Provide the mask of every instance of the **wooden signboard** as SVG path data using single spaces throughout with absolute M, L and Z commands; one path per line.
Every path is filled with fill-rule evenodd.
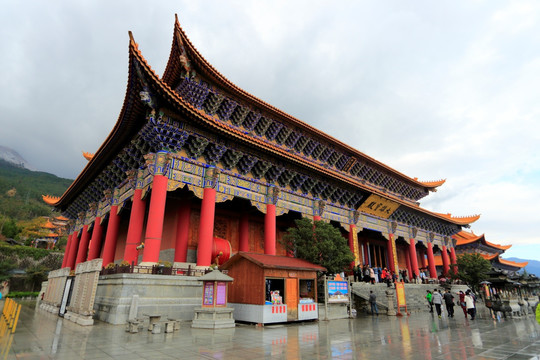
M 404 283 L 403 281 L 401 282 L 397 282 L 395 283 L 397 302 L 397 313 L 398 317 L 403 315 L 400 311 L 402 306 L 403 307 L 405 308 L 405 314 L 410 315 L 407 310 L 406 300 L 405 293 Z

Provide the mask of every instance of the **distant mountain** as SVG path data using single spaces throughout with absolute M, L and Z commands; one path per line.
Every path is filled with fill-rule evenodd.
M 16 157 L 18 153 L 14 152 L 10 156 L 14 159 L 22 160 L 22 162 L 7 161 L 2 158 L 0 161 L 0 216 L 7 216 L 15 220 L 28 220 L 38 216 L 48 216 L 53 209 L 42 201 L 42 195 L 61 196 L 71 184 L 72 180 L 61 178 L 49 173 L 36 171 L 32 171 L 24 167 L 24 159 Z M 0 152 L 3 154 L 9 153 L 2 150 L 6 148 L 0 147 Z
M 10 148 L 2 146 L 0 146 L 0 159 L 1 159 L 5 161 L 18 167 L 34 171 L 36 169 L 32 168 L 26 160 L 14 150 Z
M 505 258 L 505 260 L 508 260 L 516 262 L 528 262 L 528 265 L 524 269 L 528 272 L 526 273 L 534 274 L 538 277 L 540 277 L 540 261 L 534 260 L 523 259 L 512 257 L 508 258 Z

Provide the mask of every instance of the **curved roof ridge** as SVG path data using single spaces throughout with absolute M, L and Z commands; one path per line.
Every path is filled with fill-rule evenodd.
M 54 206 L 58 204 L 61 197 L 57 196 L 46 195 L 42 195 L 42 198 L 45 203 L 49 205 Z M 67 190 L 66 191 L 67 193 Z
M 281 117 L 298 125 L 303 127 L 310 132 L 325 139 L 332 145 L 337 145 L 356 155 L 365 159 L 412 183 L 431 189 L 441 185 L 427 185 L 387 165 L 341 141 L 331 136 L 299 119 L 268 103 L 249 93 L 236 85 L 222 74 L 206 60 L 189 39 L 180 24 L 177 14 L 175 14 L 175 32 L 181 37 L 178 41 L 182 42 L 195 58 L 195 62 L 203 66 L 201 70 L 206 70 L 208 75 L 218 84 L 233 91 L 239 97 L 263 107 L 267 112 L 272 112 Z M 164 79 L 171 76 L 169 65 L 173 65 L 174 59 L 172 59 L 175 40 L 173 37 L 173 47 L 164 74 Z
M 445 214 L 441 213 L 435 213 L 447 219 L 452 220 L 459 224 L 464 225 L 468 224 L 473 223 L 479 219 L 481 215 L 479 214 L 467 216 L 454 216 L 450 213 Z
M 504 258 L 499 257 L 498 260 L 501 264 L 518 267 L 521 268 L 525 267 L 530 262 L 518 262 L 502 259 Z
M 506 250 L 512 247 L 512 245 L 502 245 L 489 242 L 486 240 L 484 240 L 486 245 L 502 250 Z
M 84 158 L 89 161 L 94 157 L 94 154 L 92 153 L 82 151 L 84 152 L 82 153 Z
M 420 183 L 425 185 L 426 187 L 435 188 L 436 188 L 442 185 L 446 182 L 446 179 L 443 179 L 431 181 L 421 181 L 417 179 L 419 178 L 413 178 L 416 180 Z
M 137 53 L 145 64 L 146 61 L 138 49 L 138 45 L 135 41 L 132 32 L 128 30 L 129 39 L 130 39 L 128 48 L 129 52 L 128 79 L 122 108 L 114 126 L 95 154 L 79 174 L 79 175 L 68 188 L 61 197 L 54 197 L 48 196 L 49 205 L 58 206 L 65 201 L 68 201 L 69 196 L 73 193 L 76 193 L 77 188 L 84 186 L 86 182 L 84 180 L 88 174 L 92 175 L 92 170 L 96 167 L 103 166 L 104 160 L 101 159 L 103 153 L 110 153 L 109 148 L 118 145 L 118 141 L 113 141 L 116 137 L 127 136 L 126 131 L 119 131 L 122 127 L 122 120 L 128 110 L 129 104 L 130 87 L 133 79 L 132 66 L 132 61 Z M 146 64 L 151 71 L 155 74 L 155 73 L 148 64 Z M 47 201 L 44 196 L 44 200 L 47 204 Z M 50 200 L 52 199 L 56 199 L 56 201 Z M 99 162 L 99 164 L 95 165 L 94 164 Z

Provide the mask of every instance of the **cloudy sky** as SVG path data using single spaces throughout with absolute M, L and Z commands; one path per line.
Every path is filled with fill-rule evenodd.
M 461 216 L 479 214 L 483 216 L 471 228 L 477 234 L 485 233 L 489 242 L 515 245 L 504 255 L 540 260 L 540 121 L 540 3 L 536 1 L 358 1 L 352 2 L 292 1 L 32 1 L 4 0 L 0 17 L 0 145 L 12 147 L 37 169 L 74 179 L 86 164 L 81 151 L 95 152 L 113 127 L 121 109 L 127 81 L 128 55 L 128 30 L 132 31 L 145 58 L 157 73 L 162 75 L 171 46 L 175 12 L 192 42 L 214 67 L 243 89 L 344 142 L 410 176 L 425 180 L 448 179 L 445 184 L 421 203 L 426 209 Z

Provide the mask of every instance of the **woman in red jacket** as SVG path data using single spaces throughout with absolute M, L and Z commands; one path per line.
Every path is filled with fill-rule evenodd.
M 465 300 L 465 295 L 463 291 L 459 291 L 459 304 L 461 307 L 464 313 L 465 317 L 467 317 L 467 312 Z

